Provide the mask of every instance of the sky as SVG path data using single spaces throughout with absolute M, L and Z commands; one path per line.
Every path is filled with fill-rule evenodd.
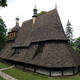
M 68 19 L 69 20 L 71 24 L 71 26 L 73 29 L 73 38 L 75 38 L 80 37 L 80 8 L 79 10 L 80 6 L 80 0 L 7 0 L 8 6 L 4 8 L 0 8 L 0 15 L 5 22 L 5 25 L 6 23 L 8 29 L 10 29 L 14 27 L 16 22 L 15 23 L 15 18 L 18 16 L 20 19 L 20 26 L 23 24 L 21 23 L 32 18 L 33 14 L 33 10 L 35 6 L 35 3 L 38 10 L 38 13 L 42 11 L 49 11 L 55 8 L 55 5 L 57 5 L 57 9 L 62 23 L 64 30 L 65 30 Z

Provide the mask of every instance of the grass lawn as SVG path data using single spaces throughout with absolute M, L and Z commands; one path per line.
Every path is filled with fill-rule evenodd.
M 3 68 L 7 68 L 9 66 L 5 64 L 0 62 L 0 69 Z M 6 80 L 4 79 L 0 77 L 0 80 Z
M 0 70 L 1 68 L 5 68 L 10 67 L 8 65 L 0 62 Z
M 69 77 L 71 76 L 63 77 L 49 77 L 37 74 L 30 72 L 25 72 L 21 70 L 17 69 L 13 68 L 15 69 L 9 69 L 11 70 L 2 71 L 14 77 L 19 80 L 80 80 L 80 74 L 73 76 Z
M 77 75 L 73 76 L 69 77 L 71 76 L 63 77 L 49 77 L 42 75 L 36 74 L 32 72 L 26 71 L 28 72 L 23 72 L 25 71 L 18 69 L 14 68 L 12 69 L 11 69 L 3 71 L 4 72 L 19 80 L 80 80 L 80 73 Z M 5 68 L 9 66 L 3 63 L 0 63 L 0 68 Z M 5 79 L 2 79 L 0 76 L 0 80 L 3 80 Z
M 0 77 L 0 80 L 6 80 L 4 79 Z

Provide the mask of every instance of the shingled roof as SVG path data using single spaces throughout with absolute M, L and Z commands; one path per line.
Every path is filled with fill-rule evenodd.
M 15 32 L 19 31 L 20 27 L 21 26 L 15 26 L 11 29 L 11 33 L 13 31 L 17 31 Z
M 1 50 L 0 55 L 1 58 L 6 58 L 4 59 L 8 58 L 8 55 L 9 57 L 12 53 L 13 55 L 12 45 L 13 47 L 14 42 L 8 42 L 4 49 Z
M 51 11 L 50 11 L 45 14 L 42 15 L 38 17 L 36 22 L 33 26 L 32 21 L 32 20 L 27 21 L 23 22 L 23 24 L 18 37 L 17 36 L 16 45 L 15 43 L 14 47 L 20 47 L 25 46 L 25 47 L 29 46 L 32 42 L 37 42 L 51 40 L 68 40 L 65 35 L 64 31 L 62 27 L 62 25 L 60 21 L 60 19 L 58 15 L 58 13 L 56 9 L 55 9 Z
M 28 48 L 18 49 L 19 51 L 19 53 L 17 53 L 16 54 L 15 49 L 13 49 L 7 48 L 11 51 L 7 53 L 6 52 L 6 56 L 4 52 L 1 57 L 6 59 L 15 61 L 19 62 L 28 63 L 26 64 L 31 64 L 35 65 L 42 66 L 50 68 L 54 68 L 57 67 L 55 68 L 66 67 L 75 67 L 80 65 L 80 56 L 78 56 L 78 55 L 70 45 L 65 42 L 57 41 L 59 42 L 53 41 L 55 42 L 50 41 L 49 42 L 45 42 L 44 44 L 45 45 L 41 47 L 44 49 L 40 52 L 39 53 L 38 48 L 39 44 L 33 44 Z M 6 48 L 5 53 L 7 50 Z
M 50 40 L 67 40 L 67 39 L 64 32 L 60 19 L 58 13 L 56 9 L 53 9 L 55 10 L 50 11 L 45 14 L 38 17 L 35 25 L 33 25 L 32 37 L 31 35 L 32 39 L 32 42 L 36 42 Z
M 23 22 L 22 26 L 17 37 L 16 42 L 15 40 L 15 45 L 13 46 L 18 47 L 19 46 L 20 47 L 25 46 L 26 44 L 26 46 L 30 44 L 31 40 L 31 37 L 30 37 L 32 30 L 32 19 L 24 22 Z

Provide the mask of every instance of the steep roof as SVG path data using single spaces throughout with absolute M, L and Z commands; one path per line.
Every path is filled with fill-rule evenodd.
M 31 40 L 31 37 L 30 37 L 32 29 L 32 19 L 24 22 L 23 23 L 18 35 L 17 34 L 17 39 L 16 39 L 14 47 L 15 46 L 25 46 L 26 44 L 26 46 L 30 44 Z
M 36 64 L 40 66 L 51 67 L 57 67 L 55 68 L 60 67 L 72 67 L 79 66 L 80 64 L 79 60 L 80 62 L 80 56 L 78 56 L 78 55 L 73 49 L 70 45 L 64 42 L 48 42 L 46 43 L 45 44 L 43 50 L 44 51 L 40 53 L 36 53 L 38 54 L 33 58 L 35 59 L 30 60 L 29 64 L 30 63 L 33 64 L 37 65 Z M 25 58 L 25 62 L 27 63 L 27 58 Z M 35 55 L 34 53 L 33 57 Z M 27 57 L 27 54 L 26 55 Z
M 62 25 L 60 21 L 60 19 L 58 13 L 56 9 L 55 9 L 51 11 L 50 11 L 45 14 L 42 15 L 38 17 L 36 22 L 33 26 L 32 20 L 31 20 L 24 22 L 23 21 L 22 29 L 21 27 L 20 32 L 17 38 L 16 43 L 14 46 L 16 47 L 20 46 L 18 47 L 25 46 L 27 47 L 28 46 L 33 42 L 37 42 L 51 40 L 68 40 L 65 35 L 64 31 L 62 27 Z
M 33 26 L 32 37 L 31 35 L 32 39 L 32 42 L 35 42 L 49 40 L 67 40 L 67 38 L 66 37 L 63 29 L 62 26 L 58 13 L 56 9 L 55 9 L 51 11 L 50 11 L 47 13 L 38 17 L 36 22 Z
M 13 54 L 13 52 L 12 47 L 14 43 L 15 42 L 8 42 L 4 49 L 3 48 L 0 52 L 0 57 L 2 58 L 6 58 L 4 59 L 9 58 L 7 57 Z

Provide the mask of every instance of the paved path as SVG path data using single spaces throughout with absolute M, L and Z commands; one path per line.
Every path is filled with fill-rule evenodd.
M 0 71 L 0 76 L 6 80 L 19 80 L 17 79 L 16 79 L 5 73 Z
M 16 67 L 14 65 L 7 68 L 4 68 L 0 69 L 0 71 L 1 71 L 13 68 L 14 67 Z
M 0 69 L 0 76 L 6 80 L 19 80 L 14 78 L 13 77 L 1 71 L 13 68 L 15 66 L 11 66 L 7 68 Z

